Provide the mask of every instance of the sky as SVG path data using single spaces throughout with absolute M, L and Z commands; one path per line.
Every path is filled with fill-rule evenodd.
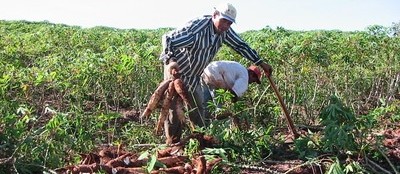
M 51 23 L 62 24 L 87 28 L 98 26 L 103 26 L 122 29 L 153 29 L 169 27 L 175 28 L 181 26 L 191 19 L 206 14 L 212 14 L 214 7 L 223 2 L 229 2 L 224 0 L 176 0 L 1 0 L 0 11 L 0 20 L 15 21 L 15 20 L 36 21 L 46 21 Z M 364 31 L 368 26 L 377 25 L 388 27 L 392 26 L 393 22 L 400 23 L 400 0 L 230 0 L 237 10 L 237 15 L 236 22 L 231 27 L 238 32 L 242 32 L 250 30 L 259 30 L 268 26 L 272 28 L 281 27 L 291 30 L 305 31 L 310 30 L 331 30 L 354 31 Z

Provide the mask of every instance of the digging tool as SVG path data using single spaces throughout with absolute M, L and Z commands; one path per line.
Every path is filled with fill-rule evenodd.
M 299 135 L 296 130 L 294 126 L 293 122 L 290 116 L 285 104 L 284 103 L 282 98 L 271 76 L 267 76 L 270 83 L 279 101 L 280 105 L 284 112 L 286 120 L 287 120 L 288 124 L 288 126 L 294 137 L 296 140 L 299 136 Z

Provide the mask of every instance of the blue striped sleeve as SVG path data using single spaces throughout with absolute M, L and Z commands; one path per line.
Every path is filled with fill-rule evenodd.
M 188 48 L 193 47 L 196 38 L 196 34 L 200 31 L 206 26 L 208 20 L 196 19 L 187 23 L 183 28 L 177 29 L 169 33 L 164 35 L 162 39 L 163 48 L 164 60 L 169 58 L 172 57 L 176 57 L 175 53 L 177 53 L 177 49 L 178 50 L 182 48 Z
M 231 28 L 226 32 L 226 36 L 225 43 L 229 46 L 235 50 L 241 55 L 249 60 L 253 62 L 257 65 L 261 64 L 263 62 L 262 60 L 254 49 L 251 48 L 247 43 L 242 40 L 238 34 L 234 32 L 232 28 Z

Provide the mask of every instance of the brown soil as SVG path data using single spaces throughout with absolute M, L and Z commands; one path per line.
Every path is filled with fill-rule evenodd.
M 311 163 L 304 160 L 298 159 L 298 155 L 293 150 L 293 138 L 288 131 L 283 129 L 279 131 L 277 136 L 283 136 L 287 137 L 285 142 L 277 147 L 279 154 L 261 162 L 256 166 L 237 164 L 227 164 L 218 156 L 211 160 L 205 160 L 205 155 L 200 153 L 201 149 L 218 146 L 218 142 L 214 137 L 198 133 L 194 133 L 185 137 L 178 143 L 169 145 L 164 149 L 157 151 L 157 160 L 166 166 L 155 166 L 150 173 L 154 174 L 163 173 L 176 173 L 180 174 L 189 173 L 210 173 L 214 166 L 223 173 L 236 173 L 253 174 L 270 173 L 307 174 L 311 173 L 316 174 L 323 174 L 334 161 L 332 161 L 329 154 L 319 156 Z M 81 160 L 79 164 L 67 166 L 54 170 L 58 173 L 62 174 L 67 173 L 98 172 L 100 171 L 111 174 L 120 173 L 128 174 L 132 173 L 146 173 L 146 167 L 151 160 L 150 156 L 139 159 L 140 154 L 128 151 L 122 146 L 115 147 L 113 146 L 102 146 L 90 153 L 86 154 L 80 154 Z M 387 151 L 383 152 L 391 162 L 395 161 L 395 166 L 400 166 L 400 128 L 395 129 L 388 129 L 380 133 L 384 138 L 383 144 Z M 183 154 L 183 150 L 191 138 L 200 141 L 199 153 L 189 157 Z M 135 121 L 139 122 L 139 112 L 135 111 L 127 111 L 123 113 L 124 117 L 117 120 L 119 124 L 123 125 L 131 121 Z M 372 165 L 370 159 L 351 159 L 372 168 L 377 168 L 382 167 L 390 170 L 390 166 L 384 160 L 381 164 L 377 163 Z M 306 135 L 306 130 L 300 133 Z

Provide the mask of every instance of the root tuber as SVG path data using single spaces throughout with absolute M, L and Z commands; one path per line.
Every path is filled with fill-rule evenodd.
M 149 101 L 145 110 L 141 116 L 141 118 L 147 118 L 155 108 L 156 108 L 159 101 L 161 99 L 169 85 L 172 80 L 170 79 L 169 79 L 161 82 L 152 95 Z
M 125 167 L 129 165 L 130 161 L 130 159 L 132 155 L 131 153 L 128 153 L 124 154 L 107 162 L 106 165 L 108 165 L 114 167 Z
M 183 108 L 183 102 L 182 98 L 178 98 L 176 102 L 176 115 L 181 123 L 181 124 L 185 123 L 185 112 Z
M 167 157 L 157 158 L 159 159 L 157 160 L 164 164 L 168 167 L 172 167 L 178 165 L 183 165 L 185 162 L 189 160 L 187 156 L 171 156 Z
M 73 168 L 72 171 L 73 174 L 84 173 L 93 173 L 98 172 L 98 171 L 100 167 L 97 163 L 92 163 L 94 164 L 85 165 L 87 164 L 78 165 Z
M 157 158 L 159 158 L 171 156 L 176 155 L 180 153 L 182 154 L 183 152 L 183 150 L 181 146 L 170 146 L 172 147 L 168 147 L 164 149 L 162 149 L 157 151 Z
M 171 104 L 173 98 L 176 92 L 175 89 L 174 84 L 175 83 L 171 81 L 169 84 L 168 89 L 166 92 L 166 95 L 164 99 L 160 114 L 158 122 L 156 128 L 156 134 L 160 134 L 161 133 L 161 129 L 164 124 L 164 122 L 168 116 L 169 115 L 169 111 Z
M 187 93 L 184 86 L 183 81 L 179 78 L 178 78 L 173 81 L 174 83 L 175 89 L 178 94 L 182 99 L 185 105 L 188 106 L 189 106 L 189 101 L 187 95 Z
M 160 168 L 159 171 L 162 171 L 167 173 L 171 173 L 182 174 L 186 172 L 185 168 L 183 167 L 185 166 L 173 166 L 175 167 L 165 168 Z
M 200 156 L 195 160 L 196 168 L 195 166 L 196 174 L 201 174 L 205 173 L 206 169 L 206 160 L 204 156 Z
M 122 174 L 129 174 L 142 173 L 146 173 L 145 169 L 142 167 L 135 167 L 127 168 L 121 167 L 117 167 L 113 169 L 114 171 L 112 172 L 115 172 L 117 174 L 121 173 Z

